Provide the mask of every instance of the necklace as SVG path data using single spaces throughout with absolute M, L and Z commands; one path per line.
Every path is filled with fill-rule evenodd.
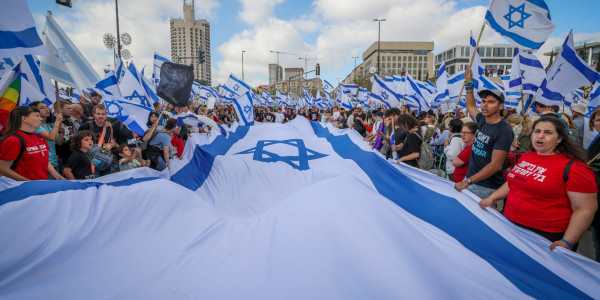
M 92 174 L 95 174 L 95 167 L 92 159 L 90 155 L 86 152 L 84 152 L 84 153 L 88 159 L 90 161 Z
M 44 150 L 40 148 L 40 146 L 38 142 L 37 141 L 37 136 L 36 138 L 35 133 L 32 133 L 33 137 L 33 144 L 34 142 L 37 148 L 40 152 L 43 157 L 45 157 Z M 21 130 L 22 132 L 26 134 L 27 140 L 31 142 L 31 140 L 28 133 L 25 132 Z

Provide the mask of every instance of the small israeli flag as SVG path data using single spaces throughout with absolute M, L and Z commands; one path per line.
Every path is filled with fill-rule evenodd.
M 545 42 L 556 26 L 551 20 L 548 8 L 544 0 L 491 0 L 488 10 L 485 17 L 485 23 L 491 27 L 511 43 L 523 49 L 536 50 L 540 48 Z

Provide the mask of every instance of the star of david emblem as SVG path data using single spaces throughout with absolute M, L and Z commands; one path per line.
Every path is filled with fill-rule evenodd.
M 590 118 L 591 117 L 591 113 L 595 110 L 596 107 L 590 106 L 587 107 L 587 112 L 584 117 L 586 118 Z
M 236 92 L 238 92 L 239 88 L 240 88 L 239 84 L 236 83 L 233 87 L 232 89 Z
M 328 156 L 326 155 L 307 148 L 306 147 L 302 139 L 291 139 L 282 141 L 272 140 L 264 140 L 258 141 L 256 147 L 237 153 L 235 155 L 244 154 L 253 154 L 253 160 L 264 162 L 283 162 L 298 170 L 302 171 L 310 169 L 309 160 L 314 160 Z M 298 148 L 298 156 L 282 156 L 272 152 L 265 150 L 265 148 L 277 144 L 283 144 Z
M 526 72 L 523 70 L 521 70 L 521 78 L 524 78 L 525 77 L 524 73 Z
M 525 3 L 523 3 L 523 4 L 517 7 L 510 5 L 508 14 L 504 15 L 504 17 L 509 23 L 509 29 L 516 26 L 522 28 L 524 28 L 524 20 L 525 20 L 531 16 L 531 14 L 529 14 L 524 11 L 525 7 Z M 518 21 L 513 21 L 512 17 L 513 13 L 520 13 L 521 17 Z
M 210 97 L 210 92 L 206 92 L 205 97 L 206 95 L 206 98 Z
M 0 62 L 0 70 L 4 70 L 5 69 L 4 64 L 4 62 Z
M 383 91 L 381 94 L 382 98 L 384 98 L 384 100 L 387 100 L 389 96 L 388 97 L 387 92 Z
M 247 113 L 249 113 L 250 112 L 252 108 L 248 105 L 247 104 L 244 108 L 244 112 Z
M 138 98 L 140 102 L 140 104 L 146 106 L 150 106 L 146 96 L 143 96 L 138 93 L 137 90 L 133 90 L 135 91 L 132 94 L 132 95 L 124 97 L 124 98 L 128 100 L 133 101 L 133 99 Z
M 106 107 L 107 112 L 109 115 L 117 117 L 122 116 L 123 107 L 117 104 L 116 102 L 112 101 L 105 100 L 104 103 Z

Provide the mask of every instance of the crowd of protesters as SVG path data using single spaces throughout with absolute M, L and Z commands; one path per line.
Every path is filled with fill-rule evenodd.
M 467 190 L 479 197 L 481 208 L 492 207 L 502 212 L 510 221 L 551 241 L 551 250 L 558 246 L 575 250 L 582 235 L 591 225 L 596 252 L 596 260 L 600 261 L 598 202 L 596 176 L 600 174 L 600 139 L 596 139 L 586 152 L 582 147 L 584 126 L 600 131 L 600 108 L 593 111 L 589 124 L 584 124 L 583 117 L 587 109 L 584 104 L 573 104 L 570 115 L 559 108 L 535 102 L 536 113 L 532 118 L 518 114 L 514 109 L 504 109 L 504 95 L 498 90 L 485 90 L 478 93 L 482 103 L 476 105 L 471 72 L 465 72 L 466 108 L 442 114 L 431 110 L 418 113 L 408 107 L 370 110 L 358 106 L 348 110 L 335 106 L 330 109 L 306 108 L 254 107 L 254 121 L 265 123 L 287 123 L 298 117 L 354 131 L 386 158 L 418 168 L 431 150 L 435 173 L 454 182 L 455 190 Z M 190 101 L 187 107 L 160 106 L 156 104 L 147 121 L 148 130 L 141 136 L 134 135 L 120 120 L 109 118 L 100 95 L 91 92 L 89 100 L 82 97 L 80 105 L 61 99 L 51 108 L 42 102 L 34 102 L 28 106 L 15 108 L 11 113 L 6 131 L 0 138 L 0 174 L 16 180 L 88 179 L 140 167 L 149 167 L 160 171 L 170 167 L 170 162 L 181 157 L 187 138 L 194 133 L 207 133 L 209 129 L 178 126 L 177 115 L 190 112 L 210 117 L 217 123 L 229 126 L 238 121 L 234 107 L 217 105 L 212 110 Z

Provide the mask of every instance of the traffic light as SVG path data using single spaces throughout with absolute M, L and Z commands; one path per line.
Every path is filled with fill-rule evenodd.
M 406 73 L 404 67 L 401 72 L 401 76 L 404 77 Z
M 56 3 L 60 5 L 66 6 L 67 7 L 72 8 L 72 1 L 70 0 L 56 0 Z
M 199 61 L 202 65 L 205 61 L 204 51 L 202 50 L 200 50 L 198 56 Z
M 318 62 L 316 65 L 316 68 L 315 72 L 318 77 L 320 74 L 320 65 Z

